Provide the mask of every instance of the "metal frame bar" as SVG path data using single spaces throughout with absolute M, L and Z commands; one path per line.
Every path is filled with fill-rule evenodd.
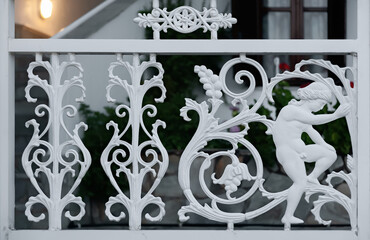
M 0 153 L 1 151 L 0 165 L 0 239 L 7 239 L 9 230 L 14 228 L 14 206 L 15 202 L 14 197 L 14 191 L 15 187 L 14 178 L 15 173 L 14 164 L 14 152 L 15 142 L 14 137 L 15 133 L 14 126 L 14 109 L 15 105 L 14 94 L 14 55 L 8 52 L 8 46 L 9 38 L 14 38 L 14 0 L 8 0 L 0 2 L 0 76 L 0 111 L 3 115 L 0 119 Z
M 246 230 L 245 231 L 241 230 L 230 231 L 222 230 L 143 230 L 139 231 L 119 230 L 76 230 L 54 231 L 25 230 L 11 232 L 9 236 L 9 240 L 22 240 L 27 239 L 50 240 L 65 240 L 63 239 L 76 240 L 84 239 L 99 240 L 109 237 L 110 240 L 127 239 L 134 240 L 159 239 L 157 240 L 170 239 L 184 240 L 193 239 L 196 235 L 196 239 L 233 240 L 258 239 L 282 239 L 286 240 L 309 239 L 322 240 L 332 239 L 339 240 L 353 240 L 357 239 L 356 235 L 350 231 L 280 231 L 272 230 L 268 231 Z
M 369 219 L 370 217 L 370 196 L 369 192 L 370 186 L 370 180 L 369 176 L 370 166 L 369 162 L 370 156 L 370 147 L 369 149 L 370 141 L 370 111 L 369 107 L 370 99 L 369 95 L 370 89 L 369 81 L 370 77 L 369 67 L 370 61 L 369 55 L 370 51 L 369 44 L 369 31 L 370 27 L 369 22 L 370 21 L 369 16 L 370 4 L 368 0 L 358 0 L 357 13 L 357 34 L 359 43 L 358 60 L 357 66 L 358 68 L 358 121 L 358 147 L 357 151 L 358 155 L 358 167 L 357 165 L 358 175 L 358 235 L 359 239 L 370 239 Z
M 9 43 L 9 52 L 16 53 L 33 53 L 37 52 L 50 53 L 56 52 L 61 53 L 79 53 L 100 54 L 107 53 L 111 54 L 120 53 L 138 53 L 177 54 L 211 54 L 215 55 L 224 54 L 239 54 L 244 52 L 254 54 L 278 53 L 289 54 L 311 54 L 315 53 L 328 54 L 341 54 L 354 53 L 358 52 L 360 48 L 358 40 L 216 40 L 126 40 L 66 39 L 11 39 Z

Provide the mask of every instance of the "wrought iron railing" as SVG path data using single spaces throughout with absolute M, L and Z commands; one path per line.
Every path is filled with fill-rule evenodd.
M 288 205 L 282 220 L 285 230 L 290 230 L 292 224 L 299 224 L 303 221 L 293 216 L 298 203 L 304 192 L 307 200 L 314 194 L 320 195 L 313 203 L 312 213 L 319 224 L 330 225 L 330 219 L 321 218 L 321 208 L 330 201 L 342 206 L 348 212 L 351 228 L 346 231 L 275 231 L 271 232 L 251 231 L 229 231 L 220 233 L 208 230 L 180 233 L 180 238 L 197 237 L 238 239 L 263 235 L 264 238 L 279 237 L 288 239 L 307 238 L 306 233 L 315 238 L 366 239 L 368 235 L 369 166 L 367 162 L 369 138 L 368 81 L 368 28 L 365 37 L 360 30 L 356 40 L 217 40 L 217 30 L 222 27 L 230 27 L 237 21 L 229 14 L 221 14 L 217 11 L 216 0 L 211 0 L 210 8 L 200 11 L 186 5 L 169 12 L 159 8 L 158 0 L 153 0 L 153 11 L 149 14 L 140 14 L 135 20 L 140 26 L 153 28 L 154 40 L 36 40 L 2 39 L 9 54 L 4 64 L 11 66 L 12 56 L 17 53 L 36 53 L 36 60 L 30 64 L 28 71 L 29 80 L 26 89 L 27 102 L 37 102 L 30 92 L 31 88 L 38 87 L 44 90 L 50 104 L 40 104 L 34 109 L 37 117 L 48 117 L 47 125 L 41 129 L 35 118 L 26 122 L 26 127 L 33 127 L 33 135 L 22 156 L 22 165 L 33 186 L 39 194 L 29 197 L 25 212 L 29 220 L 37 222 L 46 218 L 45 214 L 35 215 L 32 211 L 33 204 L 41 204 L 47 209 L 49 229 L 54 231 L 44 231 L 12 230 L 11 212 L 15 202 L 12 198 L 12 175 L 5 172 L 13 169 L 10 163 L 2 163 L 2 192 L 1 211 L 5 211 L 2 221 L 2 235 L 3 239 L 50 238 L 113 237 L 124 237 L 140 239 L 144 237 L 163 238 L 166 233 L 173 237 L 178 234 L 171 231 L 142 231 L 142 237 L 137 231 L 126 231 L 119 233 L 109 230 L 93 231 L 60 231 L 62 218 L 67 217 L 72 221 L 81 219 L 85 212 L 85 204 L 75 192 L 92 162 L 91 156 L 81 140 L 81 133 L 89 127 L 83 122 L 76 124 L 71 130 L 65 123 L 65 117 L 75 118 L 78 113 L 76 105 L 64 104 L 63 98 L 68 90 L 75 87 L 82 91 L 76 102 L 82 102 L 85 96 L 85 87 L 83 83 L 83 66 L 76 61 L 75 54 L 115 54 L 117 60 L 111 63 L 108 72 L 109 81 L 106 88 L 106 102 L 116 102 L 110 90 L 119 88 L 129 100 L 127 104 L 116 105 L 116 115 L 121 118 L 128 118 L 127 125 L 121 130 L 113 120 L 106 126 L 114 131 L 109 143 L 101 154 L 101 166 L 117 192 L 117 196 L 111 196 L 106 203 L 106 216 L 112 221 L 119 221 L 127 216 L 123 210 L 117 215 L 112 214 L 111 207 L 116 204 L 123 205 L 128 213 L 130 230 L 141 229 L 143 211 L 148 204 L 156 205 L 159 210 L 156 216 L 145 214 L 145 218 L 150 221 L 161 221 L 166 203 L 153 193 L 164 177 L 168 166 L 168 154 L 157 132 L 168 125 L 159 119 L 151 126 L 145 126 L 143 118 L 155 118 L 158 107 L 152 104 L 143 105 L 143 99 L 148 90 L 159 87 L 161 95 L 153 101 L 159 103 L 165 101 L 166 89 L 163 79 L 164 70 L 156 58 L 157 54 L 233 54 L 237 56 L 225 63 L 218 74 L 204 66 L 194 66 L 194 70 L 203 86 L 207 100 L 201 102 L 191 99 L 185 99 L 186 105 L 179 111 L 185 121 L 191 121 L 187 113 L 194 110 L 199 116 L 198 128 L 181 155 L 178 170 L 178 181 L 188 203 L 178 211 L 179 221 L 186 222 L 192 213 L 217 222 L 224 223 L 228 230 L 234 230 L 234 225 L 258 217 L 286 201 Z M 292 187 L 279 192 L 267 191 L 264 186 L 263 163 L 259 151 L 244 137 L 248 135 L 249 123 L 259 122 L 265 125 L 273 137 L 277 152 L 277 159 L 293 183 Z M 353 56 L 353 66 L 340 67 L 323 60 L 305 60 L 296 65 L 294 71 L 286 71 L 269 80 L 263 67 L 257 62 L 247 57 L 245 53 L 281 53 L 298 54 L 344 54 Z M 353 155 L 346 156 L 349 171 L 331 172 L 326 178 L 327 185 L 320 184 L 317 180 L 318 175 L 327 170 L 336 159 L 335 150 L 313 129 L 313 125 L 324 124 L 345 116 L 350 136 Z M 273 101 L 272 90 L 281 81 L 294 78 L 306 79 L 314 83 L 297 91 L 298 101 L 293 101 L 282 109 L 275 121 L 257 113 L 265 100 Z M 256 90 L 256 76 L 246 70 L 238 71 L 233 78 L 237 84 L 243 83 L 243 79 L 248 79 L 249 87 L 243 92 L 236 93 L 228 87 L 226 74 L 238 63 L 254 67 L 262 80 L 260 96 L 251 107 L 246 99 Z M 211 32 L 211 40 L 160 40 L 160 32 L 169 29 L 185 33 L 200 29 Z M 221 206 L 234 205 L 247 201 L 257 191 L 270 200 L 267 204 L 251 211 L 239 212 L 229 212 Z M 224 103 L 224 96 L 241 106 L 241 110 L 237 115 L 221 123 L 215 115 Z M 247 165 L 239 160 L 236 154 L 241 145 L 249 151 L 256 165 L 256 173 L 251 173 Z M 213 161 L 221 157 L 229 160 L 221 175 L 205 176 Z M 204 151 L 204 147 L 215 138 L 228 142 L 231 148 L 210 153 Z M 197 177 L 202 190 L 211 203 L 200 203 L 192 191 L 191 181 Z M 333 114 L 312 114 L 329 102 L 333 95 L 340 105 Z M 334 178 L 342 178 L 350 188 L 350 196 L 345 195 L 333 187 L 330 181 Z M 2 140 L 4 147 L 11 148 L 12 134 L 12 117 L 2 121 L 2 126 L 11 129 Z M 308 65 L 319 66 L 338 78 L 339 82 L 329 77 L 303 70 Z M 4 113 L 15 115 L 11 107 L 12 94 L 6 93 L 2 102 Z M 223 195 L 215 195 L 204 180 L 209 177 L 213 185 L 220 185 L 225 190 Z M 359 11 L 359 29 L 368 27 L 368 12 Z M 155 178 L 146 194 L 142 192 L 144 178 L 150 174 Z M 125 192 L 116 182 L 124 174 L 129 182 L 129 193 Z M 32 72 L 37 67 L 45 68 L 49 75 L 49 82 Z M 49 194 L 38 184 L 37 177 L 42 174 L 47 177 Z M 62 193 L 65 177 L 68 173 L 75 178 L 66 193 Z M 62 78 L 66 68 L 76 68 L 78 73 L 67 81 Z M 307 147 L 300 138 L 303 132 L 307 133 L 315 143 Z M 314 172 L 307 176 L 303 162 L 315 162 Z M 123 79 L 113 72 L 121 67 L 129 73 L 129 79 Z M 191 175 L 191 167 L 194 161 L 201 162 L 198 176 Z M 79 209 L 77 216 L 64 209 L 69 204 L 77 204 Z M 243 182 L 250 182 L 250 188 L 242 194 L 236 194 Z M 151 76 L 143 73 L 149 68 L 155 68 L 159 74 Z M 369 3 L 364 0 L 358 0 L 359 9 L 369 7 Z M 59 54 L 69 53 L 69 60 L 60 62 Z M 6 150 L 4 162 L 12 158 L 12 150 Z M 129 130 L 133 136 L 130 142 L 122 139 Z M 133 62 L 124 61 L 122 55 L 133 55 Z M 149 61 L 140 61 L 140 54 L 149 55 Z M 243 126 L 234 133 L 227 130 L 235 126 Z M 50 62 L 43 60 L 43 54 L 51 54 Z M 138 136 L 143 131 L 148 140 L 142 141 Z M 10 81 L 3 86 L 12 90 Z M 151 160 L 143 159 L 144 154 Z M 354 77 L 350 79 L 348 73 Z

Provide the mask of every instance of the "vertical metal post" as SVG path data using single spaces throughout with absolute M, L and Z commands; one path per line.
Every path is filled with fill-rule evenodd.
M 217 40 L 218 38 L 218 33 L 217 31 L 219 30 L 211 30 L 211 39 L 213 40 Z M 216 10 L 217 6 L 217 0 L 211 0 L 210 4 L 210 8 L 215 8 Z
M 153 0 L 152 4 L 153 8 L 159 8 L 159 0 Z
M 158 29 L 154 28 L 153 29 L 153 39 L 158 40 L 160 39 L 160 31 Z M 159 8 L 159 0 L 153 0 L 152 5 L 153 9 L 155 9 Z
M 14 0 L 3 0 L 0 4 L 0 111 L 2 115 L 0 119 L 0 150 L 1 154 L 0 161 L 0 239 L 8 240 L 8 234 L 9 230 L 14 228 L 14 104 L 14 57 L 8 50 L 8 44 L 9 38 L 14 38 Z
M 369 106 L 370 102 L 370 86 L 369 82 L 370 78 L 369 64 L 370 60 L 369 55 L 370 51 L 369 44 L 369 16 L 370 4 L 368 0 L 358 0 L 357 11 L 357 35 L 360 48 L 358 54 L 358 235 L 359 239 L 370 239 L 369 219 L 370 213 L 370 180 L 369 176 L 370 168 L 370 147 L 369 149 L 370 141 L 370 110 Z
M 211 8 L 217 8 L 217 0 L 211 0 L 210 5 Z

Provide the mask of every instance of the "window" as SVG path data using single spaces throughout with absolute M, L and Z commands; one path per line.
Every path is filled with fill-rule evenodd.
M 345 39 L 345 29 L 346 21 L 345 16 L 346 0 L 250 0 L 246 1 L 232 0 L 232 9 L 233 15 L 239 20 L 233 29 L 234 38 L 247 39 Z M 335 64 L 344 65 L 344 56 L 330 56 L 326 57 L 322 56 L 279 56 L 281 61 L 288 63 L 288 65 L 293 66 L 305 58 L 326 58 Z M 275 75 L 273 60 L 275 56 L 270 55 L 263 57 L 255 57 L 258 61 L 263 63 L 269 77 Z
M 282 0 L 278 1 L 274 0 L 265 0 L 262 7 L 263 15 L 262 33 L 264 38 L 273 39 L 273 38 L 286 39 L 328 39 L 328 0 Z

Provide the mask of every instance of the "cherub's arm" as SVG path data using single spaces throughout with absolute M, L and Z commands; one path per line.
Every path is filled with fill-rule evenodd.
M 343 104 L 338 107 L 338 108 L 334 113 L 330 114 L 318 114 L 316 115 L 306 111 L 301 111 L 299 110 L 292 114 L 291 115 L 292 118 L 303 123 L 311 125 L 319 125 L 327 123 L 335 120 L 346 115 L 347 115 L 350 110 L 350 105 L 348 104 Z
M 299 111 L 293 116 L 293 119 L 306 124 L 313 125 L 319 125 L 327 123 L 335 120 L 339 117 L 334 114 L 336 113 L 330 114 L 318 114 L 316 115 L 309 112 L 303 111 Z

